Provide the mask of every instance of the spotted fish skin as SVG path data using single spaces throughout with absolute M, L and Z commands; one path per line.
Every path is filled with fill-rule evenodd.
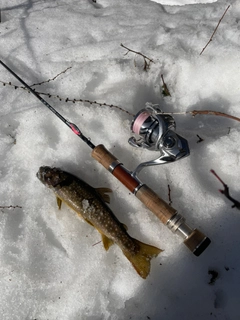
M 146 278 L 150 270 L 150 261 L 153 256 L 157 256 L 162 250 L 152 246 L 143 243 L 133 238 L 127 233 L 126 228 L 116 217 L 106 203 L 109 202 L 109 197 L 106 193 L 111 191 L 110 189 L 104 188 L 95 189 L 85 182 L 73 175 L 58 168 L 52 168 L 47 166 L 39 167 L 39 170 L 37 176 L 42 183 L 54 191 L 57 198 L 57 202 L 60 209 L 62 201 L 76 212 L 80 216 L 84 219 L 101 233 L 104 246 L 106 250 L 115 242 L 120 247 L 124 254 L 131 262 L 138 273 L 144 278 Z

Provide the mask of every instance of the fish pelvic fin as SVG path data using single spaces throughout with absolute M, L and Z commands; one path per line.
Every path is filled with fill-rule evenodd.
M 112 240 L 103 234 L 101 233 L 103 245 L 106 251 L 114 244 L 113 240 Z
M 150 272 L 150 264 L 151 260 L 153 257 L 157 257 L 160 252 L 164 251 L 158 248 L 141 242 L 135 239 L 132 239 L 136 242 L 140 249 L 137 254 L 133 254 L 125 251 L 123 251 L 124 254 L 127 258 L 130 261 L 137 272 L 143 279 L 146 279 Z
M 62 200 L 58 197 L 56 195 L 56 199 L 59 210 L 61 210 Z
M 109 188 L 102 187 L 104 188 L 95 188 L 96 191 L 106 203 L 110 203 L 110 196 L 106 193 L 109 193 L 113 191 Z

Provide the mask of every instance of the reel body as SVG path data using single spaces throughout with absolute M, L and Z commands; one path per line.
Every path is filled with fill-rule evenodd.
M 147 103 L 145 108 L 139 111 L 134 118 L 132 122 L 131 127 L 132 132 L 139 136 L 138 141 L 135 137 L 131 137 L 128 141 L 131 146 L 139 148 L 144 148 L 153 151 L 159 151 L 160 153 L 159 157 L 153 160 L 141 163 L 135 170 L 132 176 L 136 176 L 143 167 L 148 166 L 164 164 L 178 160 L 190 154 L 190 152 L 187 140 L 182 137 L 175 132 L 176 124 L 174 118 L 170 115 L 161 114 L 163 113 L 157 106 Z

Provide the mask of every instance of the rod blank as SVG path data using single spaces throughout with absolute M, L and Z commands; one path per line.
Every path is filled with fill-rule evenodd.
M 63 122 L 78 136 L 90 147 L 93 149 L 95 146 L 88 138 L 84 136 L 80 130 L 75 124 L 70 122 L 65 118 L 58 112 L 45 100 L 34 90 L 24 81 L 12 70 L 4 63 L 0 59 L 0 64 L 6 68 L 11 74 L 29 90 L 34 96 L 38 99 L 51 111 Z

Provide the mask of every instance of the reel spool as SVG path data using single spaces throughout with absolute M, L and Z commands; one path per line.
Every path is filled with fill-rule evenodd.
M 135 178 L 142 168 L 146 166 L 158 165 L 173 162 L 189 155 L 190 152 L 187 140 L 175 133 L 176 124 L 174 118 L 170 115 L 164 115 L 160 109 L 156 106 L 152 105 L 148 103 L 145 108 L 139 111 L 134 118 L 132 122 L 131 127 L 132 132 L 141 137 L 138 140 L 134 137 L 129 138 L 128 142 L 132 146 L 138 148 L 144 148 L 153 151 L 160 151 L 160 156 L 156 159 L 141 163 L 135 170 L 132 174 Z

